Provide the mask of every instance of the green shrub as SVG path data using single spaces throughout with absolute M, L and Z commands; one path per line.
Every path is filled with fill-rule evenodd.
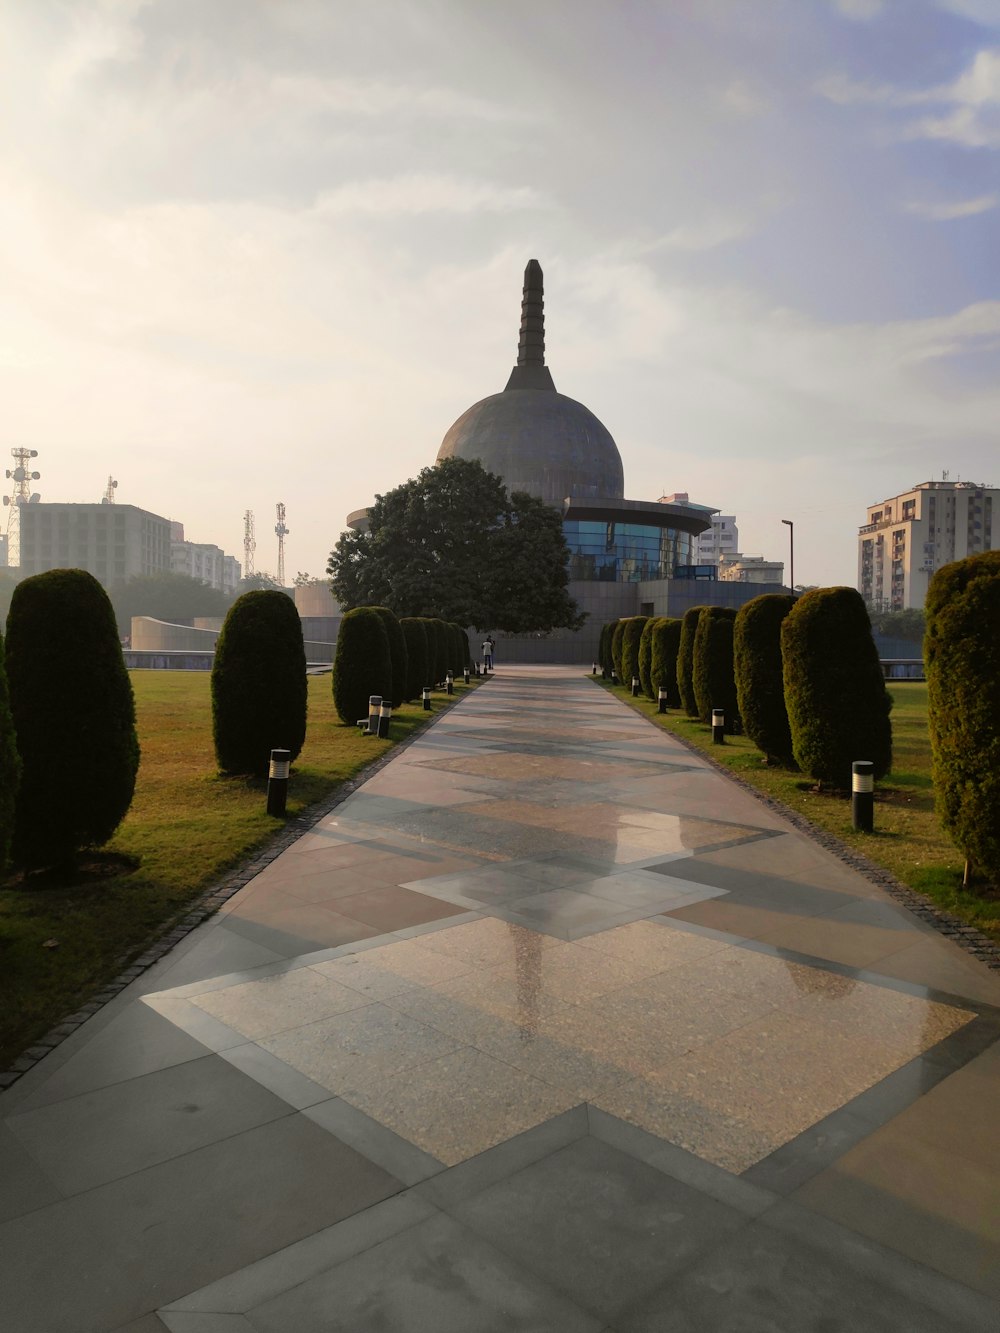
M 307 698 L 306 663 L 300 617 L 290 596 L 276 590 L 253 590 L 240 596 L 229 610 L 218 639 L 211 676 L 214 747 L 219 769 L 226 774 L 267 775 L 271 748 L 288 748 L 293 762 L 301 750 L 306 734 Z
M 333 671 L 333 694 L 336 711 L 344 724 L 353 725 L 368 714 L 369 697 L 374 694 L 390 698 L 392 686 L 392 670 L 389 643 L 384 620 L 372 607 L 360 607 L 347 612 L 342 619 L 338 636 Z
M 738 611 L 734 626 L 734 648 L 737 700 L 744 731 L 765 756 L 769 764 L 793 765 L 792 744 L 784 696 L 781 644 L 781 626 L 796 600 L 789 594 L 766 594 L 749 601 Z
M 15 818 L 13 860 L 28 869 L 70 861 L 77 849 L 106 843 L 126 814 L 133 796 L 139 759 L 132 688 L 124 663 L 113 609 L 106 592 L 92 575 L 79 569 L 53 570 L 22 580 L 14 590 L 7 625 L 6 660 L 11 712 L 22 768 Z
M 622 618 L 616 622 L 612 634 L 612 646 L 611 650 L 613 674 L 620 682 L 624 682 L 622 666 L 622 654 L 625 629 L 627 618 Z
M 711 724 L 713 710 L 722 709 L 725 714 L 725 731 L 730 734 L 738 733 L 741 729 L 734 672 L 733 630 L 736 610 L 730 607 L 710 606 L 704 609 L 698 620 L 693 649 L 692 681 L 700 722 Z
M 446 622 L 448 633 L 449 656 L 448 667 L 456 677 L 462 674 L 464 667 L 465 648 L 462 629 L 456 622 Z
M 16 801 L 21 775 L 21 763 L 17 748 L 9 697 L 4 655 L 3 637 L 0 633 L 0 874 L 6 866 L 13 837 Z
M 659 618 L 649 617 L 643 628 L 639 643 L 638 656 L 638 673 L 642 692 L 648 699 L 655 699 L 651 681 L 652 652 L 653 632 Z
M 871 760 L 876 779 L 883 777 L 891 766 L 891 698 L 887 692 L 865 605 L 859 593 L 851 587 L 817 588 L 800 597 L 782 623 L 781 634 L 784 690 L 795 761 L 803 772 L 838 789 L 850 789 L 852 761 Z
M 613 631 L 614 622 L 605 622 L 601 628 L 598 647 L 598 662 L 603 678 L 610 679 L 612 668 L 610 653 L 611 639 Z
M 433 672 L 433 679 L 431 683 L 435 688 L 444 682 L 450 659 L 447 625 L 442 618 L 428 618 L 427 625 L 429 640 L 429 652 L 432 648 Z
M 933 759 L 933 781 L 938 812 L 944 827 L 973 869 L 1000 889 L 1000 551 L 993 550 L 943 566 L 931 579 L 925 605 L 927 624 L 924 649 L 928 687 L 928 719 Z
M 626 621 L 622 641 L 621 655 L 622 661 L 622 683 L 631 689 L 632 680 L 639 677 L 639 647 L 643 630 L 649 618 L 644 616 L 633 616 Z
M 389 608 L 382 606 L 372 607 L 383 619 L 389 644 L 392 675 L 391 705 L 394 711 L 401 706 L 406 696 L 406 687 L 408 668 L 406 642 L 397 617 Z
M 471 670 L 473 661 L 468 633 L 466 629 L 460 628 L 461 640 L 461 648 L 463 656 L 462 668 L 463 672 L 467 669 Z
M 421 698 L 423 687 L 431 685 L 428 663 L 428 644 L 427 631 L 423 620 L 415 617 L 404 617 L 400 622 L 407 648 L 407 688 L 406 699 L 413 700 Z
M 676 675 L 680 704 L 688 716 L 694 718 L 698 717 L 698 707 L 695 696 L 693 682 L 694 644 L 699 620 L 704 607 L 699 606 L 690 608 L 683 614 L 677 657 Z
M 682 623 L 681 618 L 658 618 L 653 623 L 651 638 L 651 654 L 650 679 L 651 697 L 658 700 L 660 687 L 666 688 L 668 707 L 679 708 L 681 703 L 677 680 L 677 659 L 680 642 Z

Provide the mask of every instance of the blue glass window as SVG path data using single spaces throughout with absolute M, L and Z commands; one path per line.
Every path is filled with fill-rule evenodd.
M 691 564 L 693 539 L 690 533 L 671 528 L 637 524 L 599 521 L 565 520 L 563 524 L 564 533 L 570 552 L 569 576 L 572 581 L 636 582 L 673 577 L 676 566 Z

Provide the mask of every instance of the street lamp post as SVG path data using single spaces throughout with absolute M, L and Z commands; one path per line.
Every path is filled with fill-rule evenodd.
M 789 526 L 790 556 L 790 574 L 789 585 L 793 594 L 795 589 L 794 578 L 794 522 L 791 520 L 781 520 L 783 524 Z

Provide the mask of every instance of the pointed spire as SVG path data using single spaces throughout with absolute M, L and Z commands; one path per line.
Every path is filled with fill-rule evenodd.
M 540 264 L 536 259 L 531 259 L 525 268 L 522 299 L 520 331 L 517 363 L 504 390 L 529 389 L 556 390 L 551 375 L 545 365 L 544 350 L 544 319 L 543 276 Z

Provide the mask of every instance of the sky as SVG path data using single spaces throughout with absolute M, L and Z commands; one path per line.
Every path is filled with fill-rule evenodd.
M 287 505 L 286 572 L 320 575 L 348 514 L 432 464 L 445 431 L 470 404 L 502 389 L 516 357 L 523 266 L 537 257 L 545 273 L 547 360 L 559 391 L 585 403 L 613 433 L 623 458 L 628 499 L 678 493 L 737 516 L 742 551 L 782 560 L 794 521 L 796 583 L 855 584 L 857 530 L 869 505 L 937 477 L 1000 483 L 1000 0 L 322 0 L 0 0 L 6 39 L 0 52 L 0 449 L 37 448 L 42 500 L 97 502 L 113 474 L 119 499 L 184 523 L 188 539 L 216 543 L 242 560 L 244 511 L 256 514 L 256 569 L 276 570 L 275 503 Z

